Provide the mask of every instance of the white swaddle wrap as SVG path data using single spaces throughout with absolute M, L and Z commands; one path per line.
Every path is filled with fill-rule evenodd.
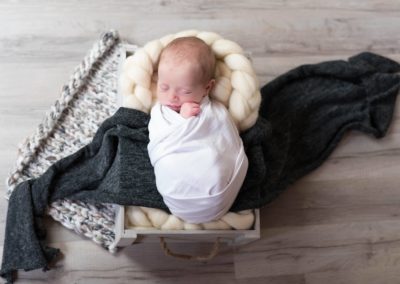
M 158 103 L 152 108 L 149 129 L 150 142 L 148 146 L 149 157 L 154 168 L 157 188 L 172 214 L 190 223 L 202 223 L 221 218 L 231 207 L 245 178 L 248 166 L 248 161 L 244 151 L 243 144 L 236 127 L 231 119 L 227 110 L 222 104 L 205 97 L 201 103 L 201 111 L 199 115 L 185 119 L 178 113 Z

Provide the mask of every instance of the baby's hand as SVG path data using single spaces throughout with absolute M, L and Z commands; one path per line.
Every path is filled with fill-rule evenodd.
M 183 104 L 182 105 L 180 111 L 181 116 L 185 118 L 188 118 L 193 116 L 197 116 L 200 112 L 200 105 L 197 103 L 191 102 L 187 102 Z

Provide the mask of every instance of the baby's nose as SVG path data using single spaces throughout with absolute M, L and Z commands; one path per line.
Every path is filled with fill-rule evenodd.
M 168 98 L 172 101 L 174 101 L 178 99 L 178 97 L 176 93 L 174 92 L 176 91 L 170 91 L 168 95 Z

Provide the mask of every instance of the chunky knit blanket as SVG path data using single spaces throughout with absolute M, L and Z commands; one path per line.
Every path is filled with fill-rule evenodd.
M 280 76 L 261 89 L 262 101 L 258 119 L 253 127 L 241 134 L 249 161 L 249 170 L 240 192 L 231 210 L 235 211 L 260 207 L 270 202 L 291 183 L 320 165 L 334 149 L 345 131 L 352 129 L 371 134 L 378 138 L 384 136 L 391 121 L 396 98 L 400 85 L 400 79 L 396 72 L 400 72 L 400 65 L 389 59 L 370 53 L 363 53 L 344 61 L 333 61 L 301 66 Z M 39 173 L 37 177 L 19 183 L 11 193 L 8 211 L 1 275 L 12 282 L 12 272 L 18 269 L 48 268 L 48 263 L 56 257 L 59 250 L 45 246 L 45 231 L 42 225 L 42 219 L 48 207 L 58 200 L 65 198 L 84 201 L 93 204 L 99 203 L 136 204 L 152 207 L 167 209 L 155 188 L 153 172 L 145 150 L 148 140 L 147 131 L 148 115 L 137 110 L 121 108 L 116 113 L 114 108 L 104 117 L 111 116 L 99 127 L 91 144 L 59 152 L 71 153 L 78 148 L 77 152 L 60 160 L 58 156 L 50 158 L 49 164 L 57 162 L 43 173 Z M 48 121 L 83 120 L 86 114 L 82 105 L 75 105 L 74 95 L 92 93 L 106 96 L 115 93 L 115 77 L 112 59 L 118 49 L 118 36 L 114 33 L 107 33 L 102 40 L 97 55 L 87 57 L 73 77 L 72 83 L 64 88 L 63 96 L 68 98 L 57 103 Z M 23 174 L 34 155 L 26 155 L 19 165 L 24 165 L 9 179 L 12 186 L 14 180 L 24 180 Z M 82 215 L 95 215 L 108 205 L 88 206 Z M 70 116 L 68 109 L 71 105 L 74 110 L 78 108 L 76 116 Z M 101 99 L 93 99 L 89 104 L 102 104 Z M 38 143 L 32 146 L 33 150 L 43 144 L 38 137 Z M 37 136 L 47 131 L 44 123 Z M 69 129 L 63 128 L 60 133 L 67 136 Z M 84 202 L 77 205 L 85 208 Z M 64 110 L 57 113 L 57 107 Z M 54 139 L 61 139 L 54 133 Z M 96 79 L 101 78 L 98 85 Z
M 118 107 L 117 98 L 117 80 L 122 44 L 117 31 L 111 31 L 102 35 L 100 40 L 94 44 L 80 64 L 76 67 L 68 82 L 63 87 L 59 98 L 46 114 L 42 122 L 31 136 L 26 139 L 19 147 L 16 164 L 6 181 L 8 199 L 16 185 L 26 180 L 38 177 L 44 173 L 54 162 L 71 154 L 90 143 L 102 122 L 115 113 Z M 47 213 L 66 227 L 89 238 L 108 249 L 115 239 L 113 231 L 115 212 L 113 204 L 89 204 L 77 200 L 61 199 L 50 204 Z

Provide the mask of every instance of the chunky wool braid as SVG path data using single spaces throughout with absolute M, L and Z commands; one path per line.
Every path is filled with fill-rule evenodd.
M 127 58 L 124 64 L 120 80 L 120 90 L 123 96 L 123 106 L 137 109 L 148 113 L 155 102 L 156 81 L 154 75 L 162 49 L 175 38 L 190 36 L 198 37 L 211 47 L 217 59 L 215 76 L 216 80 L 216 84 L 211 93 L 211 97 L 223 103 L 227 108 L 238 128 L 241 132 L 253 126 L 257 118 L 261 97 L 259 90 L 259 84 L 255 72 L 249 59 L 244 56 L 242 48 L 234 42 L 224 39 L 216 33 L 208 32 L 200 32 L 196 30 L 189 30 L 175 34 L 171 34 L 164 37 L 159 40 L 151 41 L 133 55 Z
M 255 217 L 253 210 L 244 210 L 236 213 L 232 212 L 228 212 L 218 220 L 199 224 L 193 224 L 185 222 L 179 218 L 160 209 L 135 206 L 126 206 L 126 216 L 127 222 L 126 227 L 138 229 L 153 228 L 164 230 L 229 230 L 233 229 L 238 230 L 242 230 L 249 229 L 253 226 Z

